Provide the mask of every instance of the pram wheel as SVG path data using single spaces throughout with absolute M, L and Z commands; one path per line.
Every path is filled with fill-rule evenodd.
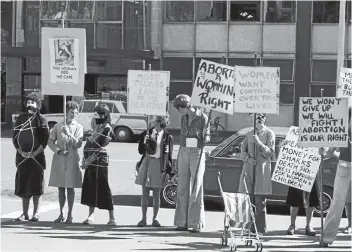
M 230 247 L 230 251 L 236 251 L 237 250 L 237 246 L 236 245 L 233 245 Z
M 263 248 L 263 247 L 262 243 L 256 243 L 255 246 L 255 251 L 258 252 L 262 252 Z
M 221 246 L 227 246 L 228 244 L 228 238 L 226 237 L 222 237 L 221 240 Z

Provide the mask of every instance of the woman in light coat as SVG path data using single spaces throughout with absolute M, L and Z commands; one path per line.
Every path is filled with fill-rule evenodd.
M 48 143 L 51 150 L 55 153 L 53 157 L 50 177 L 49 182 L 49 186 L 58 187 L 60 210 L 60 216 L 53 222 L 58 223 L 64 221 L 63 209 L 65 204 L 66 198 L 65 192 L 67 188 L 68 211 L 67 216 L 66 223 L 72 223 L 72 211 L 74 202 L 75 194 L 74 188 L 82 188 L 82 174 L 79 163 L 80 160 L 78 150 L 82 146 L 83 134 L 83 127 L 74 120 L 78 113 L 78 104 L 73 101 L 66 102 L 66 109 L 67 113 L 66 118 L 66 126 L 64 121 L 57 123 L 51 131 Z

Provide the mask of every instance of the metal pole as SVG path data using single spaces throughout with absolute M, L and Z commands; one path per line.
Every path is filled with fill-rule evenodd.
M 66 95 L 64 95 L 63 98 L 63 104 L 64 120 L 64 124 L 66 127 L 66 113 L 67 115 L 66 108 Z M 65 28 L 65 20 L 63 19 L 61 19 L 62 28 Z
M 257 164 L 253 165 L 253 173 L 252 196 L 252 203 L 255 204 L 255 192 L 256 174 L 256 165 Z M 256 135 L 256 125 L 257 115 L 258 114 L 254 113 L 254 119 L 253 117 L 254 123 L 254 135 Z M 255 53 L 254 56 L 254 67 L 257 67 L 257 53 Z M 254 160 L 256 156 L 256 145 L 254 142 Z
M 338 89 L 340 86 L 339 80 L 340 76 L 341 67 L 343 67 L 344 63 L 345 43 L 345 30 L 346 32 L 345 25 L 345 20 L 346 4 L 346 0 L 340 0 L 339 2 L 340 6 L 339 13 L 339 38 L 337 47 L 338 51 L 337 58 L 337 66 L 336 73 L 337 71 L 336 80 L 336 88 Z
M 320 199 L 321 221 L 321 230 L 320 243 L 322 247 L 323 245 L 323 234 L 324 236 L 323 228 L 324 224 L 323 209 L 323 155 L 321 155 L 321 160 L 319 169 L 320 171 L 319 177 L 320 189 Z M 321 89 L 321 97 L 324 97 L 324 89 Z
M 143 49 L 146 50 L 147 35 L 146 32 L 146 8 L 145 4 L 146 6 L 146 1 L 143 0 L 142 2 L 143 6 L 143 10 L 142 8 L 143 12 Z

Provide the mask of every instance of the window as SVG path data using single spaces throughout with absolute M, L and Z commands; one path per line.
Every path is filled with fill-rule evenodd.
M 85 101 L 83 105 L 83 108 L 82 112 L 85 113 L 93 113 L 94 111 L 94 107 L 95 109 L 96 102 L 90 101 Z
M 337 62 L 336 60 L 312 60 L 312 81 L 315 82 L 336 82 L 336 78 Z
M 124 49 L 147 49 L 147 44 L 144 45 L 143 15 L 143 11 L 145 11 L 146 18 L 148 15 L 148 3 L 143 1 L 125 1 L 124 4 L 124 45 Z M 145 37 L 147 41 L 144 42 L 147 42 L 149 38 Z M 143 3 L 145 3 L 144 9 L 143 7 Z M 148 31 L 148 28 L 145 29 Z
M 192 58 L 164 58 L 163 61 L 163 70 L 170 71 L 170 79 L 173 80 L 192 80 L 192 68 L 193 62 Z
M 266 11 L 265 22 L 272 23 L 293 23 L 295 22 L 296 12 L 295 8 L 296 6 L 296 1 L 265 1 L 264 10 Z
M 97 26 L 96 41 L 97 39 L 97 48 L 112 49 L 121 49 L 121 47 L 122 25 L 118 24 L 110 24 L 98 23 Z
M 43 20 L 52 20 L 67 19 L 68 17 L 68 7 L 66 4 L 66 2 L 54 1 L 41 1 L 41 7 L 40 18 Z
M 228 61 L 228 65 L 233 66 L 237 65 L 240 66 L 254 66 L 255 59 L 247 58 L 229 58 Z M 258 66 L 259 64 L 259 57 L 257 60 Z
M 313 23 L 338 23 L 339 21 L 339 1 L 314 1 L 313 8 Z M 351 1 L 346 1 L 346 20 L 350 25 L 351 23 Z
M 39 18 L 40 6 L 39 1 L 25 1 L 25 6 L 24 4 L 25 10 L 25 17 L 24 28 L 25 42 L 26 46 L 30 46 L 37 47 L 39 46 L 39 33 L 40 29 L 39 24 L 40 26 Z
M 196 20 L 199 21 L 226 21 L 227 9 L 227 2 L 225 1 L 198 1 L 196 2 L 197 12 L 197 16 Z
M 69 25 L 70 28 L 85 28 L 86 30 L 86 43 L 87 49 L 92 49 L 94 46 L 94 26 L 93 22 L 89 23 L 85 22 L 70 22 Z
M 270 67 L 280 67 L 280 79 L 283 80 L 289 81 L 293 81 L 293 75 L 294 61 L 290 59 L 264 59 L 263 62 L 263 66 Z
M 163 1 L 165 11 L 164 20 L 166 22 L 193 22 L 194 20 L 194 1 L 165 1 L 164 3 Z
M 183 81 L 185 82 L 179 81 L 171 81 L 170 83 L 170 87 L 169 100 L 174 100 L 177 95 L 181 94 L 185 94 L 191 96 L 193 87 L 193 85 L 192 81 Z
M 336 95 L 336 85 L 326 85 L 312 84 L 311 87 L 311 97 L 321 97 L 321 91 L 323 88 L 323 93 L 324 97 L 335 97 Z
M 280 84 L 280 104 L 294 104 L 294 84 Z
M 231 1 L 230 16 L 230 20 L 233 21 L 260 21 L 260 6 L 261 2 L 259 1 Z
M 96 4 L 96 12 L 97 20 L 102 21 L 122 21 L 122 1 L 97 1 Z
M 72 20 L 81 20 L 90 21 L 94 19 L 94 15 L 95 3 L 94 1 L 70 1 L 70 2 L 67 15 L 67 19 Z
M 240 135 L 242 136 L 237 137 L 234 141 L 219 153 L 218 157 L 228 158 L 235 159 L 240 159 L 241 147 L 241 145 L 245 137 L 246 136 Z

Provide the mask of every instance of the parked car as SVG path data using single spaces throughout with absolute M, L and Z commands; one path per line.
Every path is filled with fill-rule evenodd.
M 219 171 L 221 174 L 221 182 L 224 191 L 236 193 L 238 189 L 240 176 L 243 166 L 243 162 L 240 158 L 240 146 L 245 137 L 246 133 L 252 129 L 250 128 L 245 128 L 232 135 L 217 146 L 210 152 L 206 159 L 206 168 L 204 178 L 204 194 L 205 200 L 209 200 L 223 202 L 217 180 Z M 338 156 L 334 155 L 332 158 L 323 160 L 323 209 L 324 215 L 329 210 L 333 193 L 333 185 L 338 162 Z M 288 190 L 288 186 L 272 181 L 273 194 L 268 197 L 268 205 L 284 205 L 285 203 Z M 275 145 L 276 155 L 272 160 L 272 173 L 279 153 L 279 145 L 285 138 L 289 130 L 289 127 L 269 127 L 276 133 L 276 141 Z M 320 208 L 318 207 L 314 209 L 316 213 L 320 214 Z M 168 198 L 169 199 L 163 199 L 163 202 L 172 202 L 172 199 Z M 172 195 L 167 192 L 163 192 L 162 195 Z M 164 189 L 170 190 L 168 187 Z M 172 206 L 172 204 L 167 205 Z
M 79 107 L 79 113 L 76 119 L 78 123 L 82 125 L 86 134 L 91 128 L 91 122 L 94 115 L 94 109 L 95 105 L 99 102 L 104 102 L 109 107 L 111 115 L 111 123 L 114 130 L 115 138 L 118 141 L 123 142 L 127 142 L 132 140 L 135 135 L 140 135 L 143 131 L 147 129 L 147 117 L 143 115 L 128 114 L 126 111 L 126 107 L 123 101 L 109 100 L 94 99 L 90 100 L 84 100 L 80 102 Z M 55 114 L 42 114 L 47 120 L 50 128 L 52 128 L 55 124 L 63 119 L 63 113 L 59 113 Z M 12 117 L 13 123 L 14 123 L 18 115 L 14 114 Z

